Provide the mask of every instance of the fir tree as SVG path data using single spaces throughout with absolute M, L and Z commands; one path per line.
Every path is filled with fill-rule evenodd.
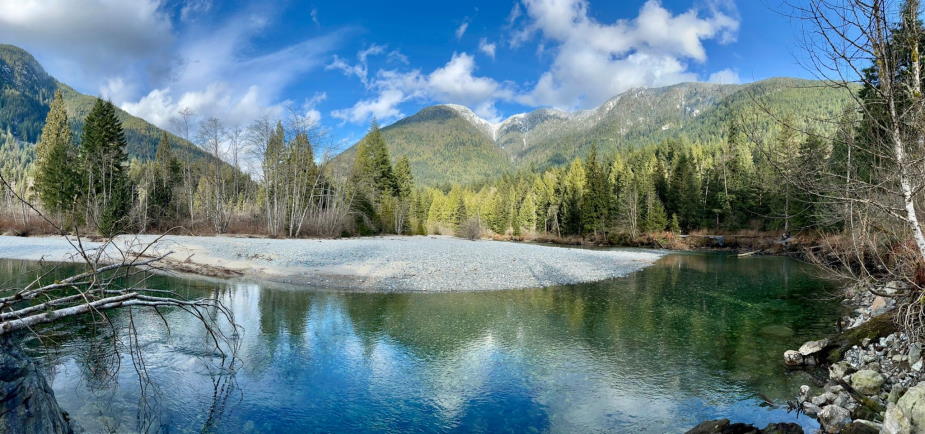
M 34 170 L 35 188 L 42 204 L 48 211 L 58 214 L 68 214 L 72 212 L 80 191 L 79 182 L 79 174 L 74 164 L 76 153 L 61 90 L 56 90 L 39 142 L 36 145 L 36 159 Z
M 113 235 L 122 229 L 131 204 L 131 187 L 126 172 L 127 155 L 125 150 L 126 142 L 123 129 L 112 103 L 98 99 L 85 120 L 80 149 L 80 159 L 84 178 L 85 200 L 88 216 L 102 235 L 109 236 Z
M 167 133 L 163 132 L 160 142 L 158 144 L 154 164 L 154 177 L 149 194 L 150 215 L 158 224 L 170 214 L 174 200 L 174 187 L 176 182 L 180 175 L 180 167 L 179 162 L 173 154 L 172 148 Z

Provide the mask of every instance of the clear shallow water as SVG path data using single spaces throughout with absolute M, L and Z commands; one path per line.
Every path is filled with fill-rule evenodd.
M 109 352 L 88 326 L 69 323 L 64 330 L 78 336 L 37 351 L 48 366 L 58 400 L 87 431 L 138 431 L 142 420 L 154 421 L 150 431 L 183 432 L 201 431 L 234 432 L 681 432 L 706 419 L 725 417 L 762 426 L 768 422 L 795 421 L 809 428 L 817 426 L 811 419 L 760 405 L 762 395 L 782 404 L 809 380 L 800 373 L 787 373 L 780 363 L 783 351 L 830 332 L 840 307 L 825 300 L 827 284 L 811 275 L 811 269 L 795 261 L 777 257 L 740 258 L 713 254 L 675 254 L 644 270 L 621 279 L 567 287 L 475 293 L 411 294 L 333 293 L 250 283 L 154 278 L 148 285 L 217 296 L 230 306 L 244 329 L 240 339 L 240 365 L 231 388 L 216 398 L 208 340 L 200 325 L 181 312 L 168 312 L 169 337 L 159 317 L 136 314 L 149 373 L 158 387 L 152 397 L 153 417 L 139 413 L 139 385 L 127 355 L 114 383 L 101 378 L 97 354 Z M 34 263 L 0 260 L 0 282 L 13 282 L 36 268 Z M 128 315 L 118 314 L 115 322 L 126 325 Z

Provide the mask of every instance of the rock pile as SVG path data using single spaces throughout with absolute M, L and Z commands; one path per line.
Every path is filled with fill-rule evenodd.
M 843 352 L 841 360 L 828 366 L 828 379 L 822 390 L 813 395 L 809 386 L 801 386 L 798 403 L 806 414 L 816 417 L 826 433 L 878 433 L 900 434 L 925 432 L 925 384 L 923 372 L 922 345 L 911 341 L 905 333 L 896 332 L 877 339 L 865 339 Z M 893 299 L 863 291 L 850 299 L 857 307 L 844 322 L 852 328 L 861 326 L 869 320 L 892 310 L 896 306 Z M 811 365 L 821 361 L 817 355 L 829 342 L 823 340 L 807 342 L 799 350 L 786 352 L 783 359 L 788 366 Z M 901 290 L 902 286 L 897 283 L 891 283 L 875 292 L 889 295 Z

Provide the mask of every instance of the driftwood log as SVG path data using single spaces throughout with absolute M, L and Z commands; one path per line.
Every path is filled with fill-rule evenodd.
M 861 345 L 864 339 L 874 340 L 898 331 L 898 327 L 893 318 L 892 313 L 887 313 L 874 317 L 857 327 L 845 330 L 830 338 L 828 343 L 816 356 L 818 360 L 830 363 L 835 363 L 841 360 L 847 350 L 856 345 Z

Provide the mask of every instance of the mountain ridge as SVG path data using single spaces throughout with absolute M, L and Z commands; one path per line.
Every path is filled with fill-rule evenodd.
M 548 107 L 512 115 L 498 122 L 486 120 L 467 107 L 455 104 L 439 104 L 428 107 L 381 129 L 394 158 L 405 156 L 411 159 L 414 176 L 425 184 L 470 183 L 527 167 L 542 168 L 562 165 L 586 153 L 593 145 L 606 152 L 655 144 L 668 140 L 687 140 L 693 142 L 721 141 L 729 120 L 743 113 L 753 114 L 760 119 L 762 127 L 770 133 L 776 128 L 769 116 L 753 109 L 754 102 L 763 102 L 782 114 L 804 119 L 838 116 L 851 99 L 849 93 L 821 85 L 818 81 L 789 78 L 773 78 L 745 84 L 721 84 L 690 82 L 652 88 L 633 88 L 614 96 L 595 108 L 569 112 Z M 346 168 L 360 140 L 335 158 L 335 167 Z M 455 169 L 453 162 L 464 162 L 470 170 Z M 466 156 L 452 154 L 451 149 L 463 152 Z M 488 160 L 503 157 L 503 162 Z
M 11 44 L 0 44 L 0 131 L 8 132 L 16 139 L 22 142 L 33 144 L 37 142 L 52 99 L 56 90 L 62 90 L 71 126 L 77 138 L 83 126 L 83 120 L 91 109 L 96 97 L 80 93 L 71 87 L 48 74 L 37 60 L 27 51 Z M 123 110 L 116 107 L 117 115 L 123 125 L 128 145 L 127 150 L 130 156 L 144 160 L 154 158 L 156 147 L 163 132 L 167 132 L 175 149 L 181 157 L 196 159 L 212 158 L 192 143 Z

